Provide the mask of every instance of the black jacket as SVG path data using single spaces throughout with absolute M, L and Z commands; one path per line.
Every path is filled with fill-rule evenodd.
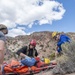
M 28 55 L 29 57 L 33 57 L 36 56 L 36 58 L 38 54 L 36 49 L 31 49 L 33 50 L 30 49 L 26 46 L 23 47 L 16 52 L 16 54 L 20 55 L 20 53 L 22 53 Z

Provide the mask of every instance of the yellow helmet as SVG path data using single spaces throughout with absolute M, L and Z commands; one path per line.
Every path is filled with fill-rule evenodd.
M 56 36 L 58 32 L 53 32 L 52 34 L 52 38 Z

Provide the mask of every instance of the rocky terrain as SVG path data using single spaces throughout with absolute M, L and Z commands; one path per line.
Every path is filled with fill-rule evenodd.
M 55 41 L 52 39 L 51 35 L 52 35 L 52 32 L 44 31 L 43 32 L 35 32 L 30 35 L 25 35 L 25 36 L 18 36 L 13 38 L 13 37 L 7 37 L 6 46 L 7 47 L 6 53 L 5 53 L 5 59 L 6 61 L 12 58 L 12 57 L 15 57 L 15 54 L 18 49 L 24 46 L 29 45 L 29 43 L 32 39 L 35 39 L 37 43 L 36 49 L 38 50 L 39 55 L 42 58 L 46 57 L 46 58 L 49 58 L 50 60 L 54 60 L 55 57 L 54 53 L 56 48 L 56 44 Z M 71 73 L 71 72 L 75 72 L 75 67 L 74 64 L 75 64 L 75 61 L 73 61 L 75 59 L 73 58 L 74 55 L 72 56 L 72 54 L 74 54 L 75 53 L 75 50 L 74 50 L 75 49 L 74 43 L 73 44 L 71 44 L 73 48 L 70 47 L 70 50 L 69 50 L 69 55 L 68 55 L 68 51 L 64 51 L 64 54 L 66 52 L 67 55 L 64 55 L 56 60 L 58 60 L 58 62 L 62 61 L 61 64 L 59 63 L 59 65 L 58 64 L 56 68 L 54 68 L 52 72 L 54 73 L 54 75 L 65 75 L 65 73 Z M 66 33 L 66 35 L 68 35 L 72 40 L 75 40 L 75 33 Z M 49 72 L 43 73 L 43 75 L 50 75 L 51 71 L 48 71 Z M 62 69 L 61 73 L 58 72 L 60 71 L 60 68 L 64 68 Z M 72 54 L 70 53 L 71 52 L 71 48 L 73 51 Z M 66 59 L 67 57 L 70 57 L 70 58 L 68 58 L 68 60 L 66 61 Z M 63 61 L 65 57 L 65 61 Z M 71 55 L 72 57 L 68 56 Z M 62 67 L 64 65 L 65 67 Z M 69 69 L 66 69 L 66 68 L 69 68 Z M 71 58 L 73 58 L 72 60 Z M 71 61 L 70 63 L 69 61 Z M 69 64 L 71 65 L 69 66 Z M 40 75 L 39 73 L 38 75 Z M 62 34 L 63 34 L 63 31 Z M 63 63 L 65 63 L 63 64 Z M 67 64 L 68 63 L 68 65 Z M 70 68 L 70 67 L 72 67 Z M 71 70 L 71 69 L 73 69 Z M 65 70 L 67 70 L 65 71 Z M 65 34 L 65 33 L 64 34 Z M 69 62 L 69 63 L 68 62 Z M 73 63 L 74 62 L 74 63 Z M 60 66 L 60 67 L 59 66 Z M 67 66 L 68 66 L 68 67 Z M 65 68 L 66 67 L 66 68 Z
M 29 42 L 33 39 L 35 39 L 37 43 L 36 49 L 37 49 L 40 56 L 42 57 L 50 57 L 51 55 L 52 54 L 53 54 L 55 50 L 55 45 L 54 47 L 55 42 L 53 41 L 51 36 L 52 32 L 36 32 L 30 35 L 20 36 L 18 36 L 14 38 L 11 37 L 7 37 L 7 43 L 6 41 L 7 48 L 6 55 L 10 55 L 12 56 L 13 52 L 14 53 L 19 49 L 24 46 L 29 45 Z M 9 60 L 10 56 L 9 56 L 9 59 L 7 56 L 6 60 L 8 58 Z M 12 52 L 12 53 L 11 54 L 11 52 Z M 8 54 L 8 53 L 9 53 L 10 54 Z M 45 56 L 43 56 L 43 55 L 44 55 Z

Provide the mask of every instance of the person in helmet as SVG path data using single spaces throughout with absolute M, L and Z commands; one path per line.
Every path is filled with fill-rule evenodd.
M 0 24 L 0 75 L 2 75 L 1 72 L 1 66 L 3 62 L 4 58 L 5 47 L 5 43 L 6 39 L 5 36 L 8 32 L 8 30 L 6 26 L 2 24 Z
M 35 50 L 36 45 L 36 41 L 34 40 L 32 40 L 29 44 L 29 46 L 25 46 L 18 50 L 16 53 L 17 54 L 20 56 L 22 57 L 20 58 L 25 58 L 20 61 L 20 62 L 25 65 L 30 66 L 34 65 L 36 61 L 35 58 L 36 57 L 38 56 L 38 53 L 36 49 Z
M 57 46 L 55 56 L 57 56 L 57 55 L 62 53 L 62 46 L 61 48 L 62 44 L 63 44 L 67 43 L 65 42 L 70 43 L 71 40 L 70 37 L 63 33 L 61 33 L 61 34 L 57 32 L 53 32 L 52 34 L 52 38 L 54 38 L 57 42 Z
M 24 56 L 26 55 L 30 57 L 37 57 L 38 54 L 36 48 L 35 50 L 36 45 L 36 41 L 34 40 L 32 40 L 29 44 L 29 46 L 25 46 L 18 50 L 16 53 L 17 54 L 22 57 L 26 57 Z

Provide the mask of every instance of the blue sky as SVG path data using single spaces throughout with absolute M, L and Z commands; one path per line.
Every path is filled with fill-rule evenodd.
M 53 21 L 53 23 L 51 24 L 46 24 L 39 26 L 33 26 L 30 30 L 26 30 L 28 31 L 26 32 L 34 30 L 35 31 L 56 31 L 63 32 L 61 31 L 68 32 L 75 32 L 75 8 L 74 10 L 75 6 L 75 0 L 55 0 L 63 4 L 63 6 L 66 11 L 64 14 L 62 19 L 57 21 Z
M 0 3 L 0 22 L 1 24 L 5 24 L 8 28 L 9 29 L 9 33 L 8 36 L 12 36 L 13 37 L 19 35 L 28 35 L 34 32 L 45 31 L 56 31 L 63 32 L 61 31 L 66 32 L 75 32 L 75 8 L 74 10 L 75 4 L 75 0 L 10 0 L 12 1 L 8 0 L 1 0 Z
M 55 29 L 55 30 L 67 32 L 75 32 L 75 8 L 74 10 L 75 4 L 75 0 L 56 0 L 62 3 L 64 8 L 65 8 L 66 11 L 64 15 L 62 20 L 54 22 L 54 25 L 51 27 L 55 26 L 54 27 L 54 29 L 52 27 L 53 30 Z

